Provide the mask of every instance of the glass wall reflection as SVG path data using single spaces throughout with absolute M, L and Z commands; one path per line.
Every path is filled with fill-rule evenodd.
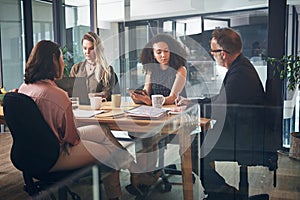
M 16 0 L 0 0 L 0 44 L 1 46 L 0 65 L 2 65 L 2 86 L 7 90 L 18 87 L 22 83 L 23 79 L 24 49 L 22 33 L 22 26 L 21 5 L 20 1 Z

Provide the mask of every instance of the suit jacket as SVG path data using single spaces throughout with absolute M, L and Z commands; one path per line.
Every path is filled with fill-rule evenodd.
M 203 105 L 208 103 L 209 106 L 202 106 L 202 110 L 204 114 L 208 114 L 212 119 L 216 119 L 216 123 L 213 129 L 208 131 L 203 146 L 203 153 L 208 154 L 212 149 L 221 153 L 220 159 L 229 160 L 238 160 L 243 159 L 244 161 L 251 162 L 255 159 L 261 159 L 253 155 L 253 151 L 258 151 L 257 155 L 263 155 L 258 152 L 262 149 L 264 132 L 264 107 L 265 95 L 263 86 L 255 69 L 248 59 L 241 54 L 236 59 L 231 65 L 224 78 L 219 94 L 211 98 L 197 100 L 197 102 Z
M 259 105 L 263 105 L 265 96 L 264 89 L 256 70 L 249 60 L 242 55 L 239 55 L 229 68 L 229 69 L 223 81 L 223 88 L 222 86 L 219 96 L 214 98 L 215 103 L 222 103 L 226 100 L 227 104 L 236 104 Z
M 257 105 L 264 105 L 265 97 L 264 89 L 259 77 L 254 67 L 247 58 L 245 58 L 241 53 L 231 65 L 224 78 L 219 94 L 210 98 L 192 100 L 202 105 L 205 104 L 220 104 L 224 105 L 231 104 Z M 205 108 L 209 110 L 209 106 Z M 209 111 L 205 113 L 209 114 Z

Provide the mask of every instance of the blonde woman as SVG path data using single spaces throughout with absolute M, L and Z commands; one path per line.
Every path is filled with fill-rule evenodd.
M 101 96 L 106 98 L 107 100 L 111 100 L 111 93 L 119 93 L 120 91 L 118 79 L 114 71 L 113 67 L 109 65 L 104 53 L 104 47 L 102 42 L 100 38 L 96 33 L 92 32 L 87 32 L 83 37 L 81 42 L 84 56 L 85 56 L 85 60 L 73 65 L 69 75 L 72 77 L 87 77 L 87 87 L 89 93 L 101 93 Z

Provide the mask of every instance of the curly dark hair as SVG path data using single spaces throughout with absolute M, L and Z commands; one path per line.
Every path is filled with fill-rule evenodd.
M 163 34 L 158 34 L 153 37 L 145 46 L 142 50 L 141 54 L 140 55 L 140 61 L 143 65 L 144 70 L 146 71 L 151 70 L 152 66 L 151 64 L 153 64 L 157 65 L 158 63 L 154 57 L 153 50 L 153 45 L 156 43 L 161 42 L 165 42 L 168 46 L 170 51 L 170 55 L 169 66 L 175 69 L 177 71 L 180 66 L 184 66 L 186 65 L 187 53 L 186 51 L 180 43 L 170 35 L 162 33 Z
M 57 43 L 47 40 L 41 40 L 36 44 L 32 50 L 28 60 L 26 64 L 24 79 L 24 80 L 26 84 L 38 82 L 37 81 L 48 79 L 53 80 L 56 78 L 60 77 L 61 75 L 60 69 L 57 69 L 57 67 L 53 62 L 53 57 L 54 55 L 58 62 L 61 55 L 61 52 L 60 47 Z

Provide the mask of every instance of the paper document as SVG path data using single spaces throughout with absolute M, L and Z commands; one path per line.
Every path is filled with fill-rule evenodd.
M 99 114 L 98 113 L 95 117 L 101 118 L 103 117 L 107 117 L 118 118 L 123 117 L 125 113 L 124 112 L 123 110 L 119 109 L 112 109 L 114 110 L 109 110 L 108 113 L 106 109 L 103 113 Z
M 111 131 L 115 138 L 119 139 L 120 140 L 124 140 L 133 141 L 133 139 L 129 136 L 127 131 Z
M 185 111 L 187 106 L 180 106 L 172 108 L 168 111 L 168 114 L 180 114 L 184 111 Z
M 147 119 L 158 119 L 163 117 L 166 116 L 167 112 L 166 110 L 158 108 L 154 108 L 150 106 L 147 106 L 143 105 L 131 109 L 127 111 L 126 110 L 127 116 L 136 118 Z
M 93 116 L 101 113 L 105 111 L 103 110 L 85 110 L 75 109 L 77 110 L 73 110 L 74 116 L 77 118 L 88 118 L 93 117 Z

